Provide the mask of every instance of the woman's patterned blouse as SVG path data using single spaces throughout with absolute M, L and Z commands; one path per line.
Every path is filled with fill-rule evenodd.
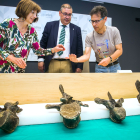
M 26 33 L 23 35 L 22 35 L 17 27 L 17 26 L 14 19 L 13 18 L 9 19 L 5 19 L 0 25 L 0 73 L 21 73 L 25 72 L 25 69 L 20 68 L 15 64 L 5 59 L 10 55 L 14 55 L 12 56 L 19 58 L 23 58 L 26 64 L 26 62 L 29 54 L 31 48 L 35 54 L 39 56 L 49 55 L 53 54 L 51 52 L 51 48 L 47 49 L 40 48 L 39 42 L 36 31 L 35 30 L 31 25 L 28 25 L 28 29 Z

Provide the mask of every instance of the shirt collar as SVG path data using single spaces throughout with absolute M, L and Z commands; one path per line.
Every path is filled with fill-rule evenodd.
M 59 26 L 62 26 L 63 25 L 60 19 L 59 21 Z M 65 26 L 69 28 L 69 25 L 70 23 L 67 25 Z

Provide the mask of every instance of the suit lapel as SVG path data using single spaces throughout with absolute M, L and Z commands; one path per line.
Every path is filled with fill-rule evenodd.
M 72 41 L 73 43 L 74 32 L 74 28 L 72 24 L 70 22 L 70 49 L 71 51 Z
M 54 37 L 55 45 L 57 45 L 57 41 L 58 33 L 59 26 L 59 22 L 58 20 L 54 26 Z

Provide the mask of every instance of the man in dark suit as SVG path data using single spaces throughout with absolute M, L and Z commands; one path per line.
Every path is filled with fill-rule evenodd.
M 78 64 L 71 62 L 69 62 L 71 61 L 65 58 L 69 56 L 69 54 L 74 54 L 78 56 L 79 57 L 83 55 L 83 49 L 82 40 L 81 31 L 80 27 L 77 26 L 71 23 L 70 23 L 72 15 L 72 7 L 68 4 L 63 4 L 61 7 L 60 12 L 59 10 L 60 21 L 56 21 L 48 22 L 45 27 L 44 30 L 42 38 L 40 42 L 41 47 L 45 49 L 48 48 L 52 48 L 58 44 L 60 44 L 64 45 L 65 49 L 65 51 L 63 52 L 55 53 L 55 51 L 53 55 L 51 55 L 43 57 L 39 57 L 38 62 L 38 67 L 41 72 L 45 72 L 54 73 L 59 73 L 82 72 L 83 67 L 83 63 L 78 63 Z M 44 63 L 44 58 L 45 60 L 45 65 Z

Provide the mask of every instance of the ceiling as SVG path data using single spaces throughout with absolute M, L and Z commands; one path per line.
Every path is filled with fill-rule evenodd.
M 82 0 L 85 1 L 96 2 L 101 3 L 106 2 L 104 3 L 109 3 L 121 5 L 126 6 L 138 8 L 140 8 L 140 0 Z

